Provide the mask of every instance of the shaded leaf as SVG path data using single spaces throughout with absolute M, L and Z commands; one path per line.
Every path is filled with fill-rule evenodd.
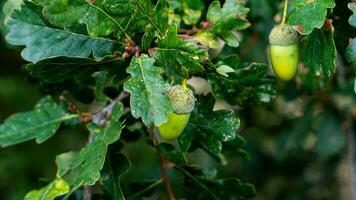
M 120 23 L 116 19 L 112 17 L 112 13 L 110 13 L 105 9 L 105 5 L 111 4 L 111 9 L 117 8 L 119 5 L 124 7 L 121 9 L 117 9 L 119 13 L 120 11 L 129 13 L 133 8 L 129 3 L 128 5 L 129 0 L 124 1 L 116 0 L 110 0 L 107 4 L 104 0 L 88 1 L 76 0 L 68 1 L 38 0 L 34 1 L 44 7 L 44 12 L 49 21 L 53 24 L 61 27 L 68 28 L 74 25 L 79 24 L 86 24 L 89 35 L 94 36 L 104 36 L 108 35 L 117 30 L 120 31 L 124 31 L 124 29 Z
M 156 35 L 155 34 L 154 28 L 151 24 L 147 24 L 149 25 L 146 25 L 145 32 L 142 38 L 141 45 L 141 47 L 145 50 L 149 49 Z
M 127 158 L 124 155 L 120 154 L 115 154 L 111 153 L 113 154 L 109 154 L 108 158 L 105 163 L 105 165 L 102 172 L 102 176 L 100 182 L 103 187 L 104 190 L 111 196 L 112 200 L 121 200 L 125 199 L 123 192 L 121 189 L 120 184 L 120 180 L 121 176 L 127 173 L 131 170 L 131 164 Z
M 71 186 L 76 187 L 82 185 L 92 185 L 96 183 L 99 179 L 101 177 L 100 172 L 104 164 L 106 156 L 108 146 L 118 140 L 120 137 L 122 126 L 121 122 L 119 121 L 121 116 L 123 113 L 123 105 L 120 103 L 116 103 L 114 107 L 110 116 L 110 120 L 105 127 L 98 127 L 94 124 L 90 124 L 87 126 L 89 130 L 93 136 L 93 141 L 83 148 L 78 152 L 72 152 L 64 153 L 56 157 L 56 161 L 58 168 L 57 174 L 67 181 Z
M 350 44 L 347 48 L 345 54 L 345 56 L 348 62 L 355 62 L 356 60 L 356 38 L 353 38 Z M 354 2 L 355 3 L 350 3 L 349 2 L 348 7 L 353 13 L 354 14 L 350 16 L 349 20 L 349 24 L 353 26 L 354 27 L 356 27 L 356 3 Z
M 69 192 L 70 188 L 70 187 L 63 179 L 59 178 L 56 179 L 45 187 L 39 190 L 35 190 L 30 192 L 25 196 L 24 200 L 53 200 L 57 197 L 61 196 Z
M 168 88 L 168 83 L 161 77 L 162 70 L 154 65 L 155 60 L 144 54 L 137 58 L 136 57 L 132 59 L 130 66 L 126 71 L 131 74 L 131 78 L 124 85 L 124 89 L 131 94 L 130 101 L 132 115 L 136 118 L 140 118 L 141 117 L 144 123 L 148 127 L 154 123 L 157 127 L 168 120 L 167 113 L 172 112 L 172 106 L 168 98 L 165 94 Z
M 95 79 L 95 97 L 97 101 L 104 105 L 109 101 L 109 98 L 105 95 L 104 90 L 106 86 L 109 82 L 110 78 L 109 80 L 108 73 L 105 71 L 100 71 L 102 72 L 98 72 L 92 75 Z
M 210 94 L 206 96 L 200 96 L 197 101 L 195 109 L 191 114 L 191 117 L 186 129 L 184 131 L 182 135 L 179 139 L 180 144 L 186 144 L 181 149 L 188 150 L 187 146 L 189 146 L 192 139 L 197 139 L 202 143 L 211 151 L 216 153 L 221 152 L 222 148 L 222 142 L 230 141 L 235 139 L 235 135 L 240 125 L 240 121 L 232 110 L 226 110 L 212 111 L 215 103 L 214 97 Z
M 235 72 L 235 70 L 229 66 L 227 65 L 220 65 L 216 70 L 219 74 L 224 76 L 226 77 L 230 76 L 227 74 L 229 73 Z
M 185 7 L 183 11 L 184 11 L 184 16 L 182 18 L 184 23 L 188 25 L 195 25 L 199 20 L 201 16 L 202 12 L 201 10 L 197 10 L 191 9 L 189 7 Z
M 253 185 L 247 183 L 243 183 L 238 179 L 234 178 L 220 179 L 212 179 L 215 177 L 210 177 L 204 174 L 200 168 L 196 166 L 176 166 L 176 168 L 186 176 L 184 181 L 187 197 L 188 199 L 192 199 L 189 197 L 194 197 L 194 199 L 212 199 L 216 200 L 231 199 L 251 199 L 256 195 L 256 191 Z
M 147 24 L 151 24 L 159 33 L 163 33 L 163 32 L 168 24 L 168 20 L 165 13 L 156 12 L 155 8 L 150 1 L 142 0 L 107 0 L 85 1 L 79 0 L 68 1 L 35 0 L 42 5 L 51 23 L 57 26 L 68 27 L 78 24 L 86 24 L 89 35 L 96 36 L 106 36 L 112 33 L 116 36 L 120 37 L 123 34 L 126 38 L 131 40 L 129 35 L 136 32 L 142 32 Z
M 166 10 L 162 10 L 159 5 L 154 6 L 149 2 L 151 1 L 141 1 L 143 2 L 138 4 L 139 8 L 141 14 L 143 19 L 147 20 L 147 22 L 143 24 L 145 27 L 144 32 L 145 32 L 142 38 L 141 45 L 143 49 L 148 50 L 151 45 L 151 44 L 156 37 L 162 37 L 165 32 L 167 29 L 169 24 Z M 157 4 L 163 3 L 163 1 L 158 1 Z
M 227 142 L 223 144 L 223 152 L 224 154 L 228 152 L 235 156 L 239 156 L 244 159 L 246 160 L 250 160 L 250 156 L 249 154 L 244 148 L 246 144 L 246 141 L 238 134 L 237 134 L 235 139 L 231 141 Z
M 2 10 L 3 14 L 2 14 L 5 19 L 4 18 L 4 23 L 6 24 L 10 16 L 12 11 L 16 9 L 20 9 L 21 7 L 22 2 L 23 4 L 23 0 L 9 0 L 5 1 L 5 2 L 2 8 Z M 1 25 L 0 25 L 1 27 L 3 26 Z
M 347 48 L 345 54 L 346 54 L 345 56 L 348 62 L 355 62 L 356 60 L 356 38 L 354 38 L 351 42 L 351 43 Z
M 300 33 L 306 35 L 310 34 L 315 29 L 313 28 L 317 28 L 320 29 L 323 25 L 326 19 L 327 13 L 327 9 L 330 8 L 334 8 L 335 6 L 334 0 L 315 0 L 311 1 L 301 0 L 293 0 L 290 2 L 290 6 L 291 10 L 289 15 L 288 22 L 291 25 L 297 25 L 301 26 L 302 29 Z
M 352 3 L 348 3 L 348 8 L 354 13 L 350 16 L 349 20 L 349 24 L 353 26 L 354 27 L 356 27 L 356 3 L 354 2 Z
M 71 79 L 84 80 L 90 77 L 94 72 L 108 69 L 119 66 L 122 62 L 122 58 L 114 58 L 110 56 L 98 61 L 93 59 L 85 58 L 79 58 L 59 57 L 42 60 L 36 63 L 27 64 L 25 69 L 29 71 L 31 76 L 43 79 L 45 81 L 50 83 L 54 83 L 61 82 L 67 79 Z
M 40 7 L 26 1 L 20 10 L 15 10 L 8 21 L 7 26 L 9 28 L 9 32 L 6 38 L 8 42 L 14 45 L 24 45 L 27 47 L 22 51 L 22 55 L 25 60 L 33 62 L 37 62 L 43 59 L 61 56 L 65 56 L 81 58 L 86 58 L 92 55 L 97 59 L 99 59 L 108 54 L 110 54 L 118 47 L 118 43 L 113 40 L 103 38 L 93 37 L 55 28 L 49 27 L 43 19 Z
M 197 46 L 193 41 L 181 39 L 177 34 L 177 26 L 174 24 L 169 27 L 169 28 L 162 39 L 158 41 L 158 46 L 155 50 L 154 56 L 158 64 L 166 67 L 173 70 L 177 74 L 179 74 L 184 77 L 188 77 L 189 73 L 203 71 L 203 66 L 199 63 L 204 60 L 207 54 L 206 49 L 202 49 L 197 47 Z
M 143 25 L 145 25 L 150 24 L 154 31 L 158 32 L 158 34 L 162 36 L 168 27 L 168 18 L 166 13 L 164 12 L 160 12 L 152 3 L 151 5 L 151 1 L 142 0 L 140 1 L 134 1 L 133 3 L 137 5 L 138 12 L 139 12 L 142 18 L 146 20 L 147 21 L 143 21 Z
M 171 18 L 171 22 L 174 23 L 180 24 L 180 22 L 184 22 L 184 24 L 189 25 L 195 25 L 198 23 L 205 6 L 202 0 L 178 0 L 174 1 L 167 1 L 168 12 L 170 13 Z
M 231 0 L 227 0 L 222 7 L 219 1 L 213 1 L 210 5 L 207 14 L 207 20 L 213 24 L 209 29 L 200 31 L 203 32 L 197 35 L 197 39 L 205 45 L 210 45 L 205 41 L 215 40 L 219 37 L 225 41 L 229 46 L 234 47 L 239 47 L 239 42 L 237 37 L 233 31 L 246 29 L 251 25 L 246 18 L 249 9 L 245 7 L 244 2 L 242 1 Z M 213 48 L 216 48 L 216 46 L 209 46 Z M 208 39 L 203 37 L 208 37 Z
M 143 180 L 135 182 L 130 185 L 130 190 L 133 194 L 126 198 L 131 200 L 134 199 L 142 199 L 142 197 L 150 197 L 154 193 L 158 186 L 159 186 L 163 183 L 163 179 L 158 179 L 160 180 Z
M 306 67 L 310 69 L 311 73 L 315 76 L 321 76 L 330 79 L 334 74 L 336 70 L 336 49 L 335 44 L 333 38 L 333 33 L 329 30 L 325 30 L 315 29 L 312 33 L 304 38 L 301 43 L 301 57 L 303 62 Z
M 37 143 L 42 143 L 54 135 L 60 126 L 62 122 L 79 117 L 75 114 L 69 114 L 64 111 L 51 97 L 45 97 L 38 102 L 33 111 L 24 112 L 15 114 L 9 117 L 0 127 L 0 145 L 4 147 L 16 144 L 30 140 L 35 139 Z
M 274 89 L 275 82 L 275 78 L 267 75 L 268 69 L 267 64 L 253 63 L 251 65 L 244 67 L 234 66 L 235 72 L 230 73 L 228 78 L 222 76 L 218 76 L 214 74 L 208 77 L 209 82 L 212 84 L 213 90 L 217 96 L 222 97 L 232 105 L 240 105 L 240 106 L 257 104 L 261 102 L 269 102 L 273 99 L 276 94 L 275 87 Z M 229 57 L 225 60 L 221 60 L 221 64 L 228 64 L 234 61 L 233 57 Z
M 161 154 L 164 155 L 165 158 L 177 164 L 183 165 L 187 164 L 187 160 L 183 152 L 176 150 L 174 146 L 168 143 L 160 143 L 158 147 Z

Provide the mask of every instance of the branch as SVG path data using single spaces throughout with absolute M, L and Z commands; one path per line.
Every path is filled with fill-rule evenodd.
M 87 124 L 88 122 L 92 121 L 92 114 L 90 113 L 80 111 L 76 104 L 68 99 L 64 94 L 59 96 L 59 99 L 66 102 L 68 105 L 68 110 L 72 112 L 77 114 L 80 118 L 80 119 L 83 124 Z
M 181 33 L 189 35 L 194 35 L 199 32 L 199 29 L 198 29 L 194 27 L 193 29 L 180 29 L 179 28 L 178 33 Z
M 156 148 L 157 153 L 159 157 L 160 162 L 160 166 L 161 176 L 165 184 L 167 192 L 168 192 L 169 198 L 171 200 L 175 200 L 175 198 L 173 192 L 168 175 L 167 176 L 166 163 L 167 162 L 163 155 L 160 152 L 158 146 L 157 148 L 158 142 L 156 137 L 157 131 L 155 127 L 152 127 L 150 131 L 152 136 L 152 140 L 154 145 Z
M 91 190 L 90 186 L 84 186 L 83 189 L 83 200 L 91 200 L 92 198 Z
M 104 126 L 108 119 L 109 114 L 110 115 L 113 108 L 115 104 L 119 101 L 121 101 L 129 96 L 129 93 L 125 92 L 127 91 L 122 91 L 119 95 L 119 96 L 114 99 L 111 103 L 98 112 L 94 114 L 93 114 L 92 118 L 92 122 L 97 125 L 100 126 Z

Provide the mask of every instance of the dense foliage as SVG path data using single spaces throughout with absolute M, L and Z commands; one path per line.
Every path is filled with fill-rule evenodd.
M 355 135 L 352 127 L 356 114 L 356 83 L 355 74 L 356 48 L 356 3 L 339 0 L 290 0 L 286 10 L 289 15 L 283 15 L 284 1 L 254 0 L 228 0 L 224 1 L 180 0 L 7 0 L 3 7 L 3 33 L 7 42 L 14 46 L 25 46 L 20 53 L 25 62 L 23 70 L 28 81 L 36 85 L 42 96 L 30 111 L 0 109 L 7 115 L 14 111 L 20 111 L 7 117 L 0 126 L 0 147 L 7 147 L 33 140 L 38 144 L 51 143 L 45 150 L 60 148 L 55 160 L 57 172 L 52 174 L 53 180 L 35 181 L 39 186 L 23 196 L 25 200 L 76 199 L 249 199 L 256 197 L 271 199 L 338 199 L 343 197 L 341 178 L 337 173 L 342 162 L 354 170 Z M 299 62 L 297 75 L 291 81 L 285 82 L 274 77 L 268 62 L 268 38 L 270 30 L 283 19 L 299 33 Z M 186 88 L 186 81 L 196 98 L 194 110 L 189 115 L 189 120 L 182 134 L 175 141 L 166 141 L 161 137 L 157 128 L 165 124 L 174 110 L 167 92 L 171 86 L 181 84 Z M 0 77 L 0 84 L 6 86 L 1 90 L 21 93 L 14 105 L 32 102 L 38 95 L 29 93 L 26 87 L 11 88 L 12 82 Z M 31 165 L 46 165 L 53 153 L 33 152 L 33 158 L 28 158 Z M 352 172 L 346 187 L 351 195 L 355 177 Z M 0 103 L 11 104 L 0 91 Z M 2 198 L 23 198 L 15 195 L 6 195 Z M 283 184 L 291 179 L 296 179 L 292 184 Z M 308 178 L 297 179 L 301 174 Z

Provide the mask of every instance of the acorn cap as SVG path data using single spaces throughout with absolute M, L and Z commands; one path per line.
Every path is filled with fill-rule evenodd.
M 185 88 L 181 85 L 176 85 L 171 87 L 170 87 L 167 93 L 168 96 L 172 104 L 173 110 L 174 113 L 179 114 L 187 114 L 191 113 L 194 108 L 196 99 L 195 98 L 192 91 L 188 88 Z
M 284 25 L 278 25 L 273 28 L 269 36 L 269 41 L 271 45 L 287 46 L 290 45 L 296 44 L 298 41 L 298 35 L 294 28 L 291 26 L 286 24 Z

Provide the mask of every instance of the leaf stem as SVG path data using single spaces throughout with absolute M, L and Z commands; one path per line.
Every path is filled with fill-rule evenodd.
M 182 85 L 183 89 L 188 89 L 187 84 L 187 79 L 183 79 L 182 81 Z
M 227 165 L 227 161 L 225 157 L 222 153 L 215 153 L 209 150 L 203 142 L 200 142 L 200 147 L 208 154 L 213 158 L 219 162 L 222 166 L 226 166 Z
M 132 41 L 131 37 L 127 34 L 124 28 L 119 24 L 117 20 L 116 20 L 111 16 L 108 14 L 102 9 L 101 8 L 90 3 L 88 3 L 88 4 L 101 12 L 114 22 L 124 34 L 126 38 L 130 41 Z
M 135 193 L 127 198 L 128 200 L 137 198 L 139 196 L 152 189 L 153 188 L 154 188 L 163 183 L 163 179 L 160 179 L 158 180 L 142 190 L 139 191 Z
M 161 35 L 163 35 L 163 32 L 156 23 L 152 20 L 150 15 L 149 15 L 141 4 L 142 3 L 138 3 L 138 5 L 142 12 L 146 14 L 146 17 L 150 22 L 158 31 L 160 34 Z
M 110 113 L 117 102 L 121 101 L 126 98 L 129 97 L 129 93 L 125 92 L 127 91 L 122 91 L 112 102 L 103 108 L 98 112 L 93 114 L 92 118 L 92 122 L 97 125 L 100 126 L 106 125 L 105 124 L 107 120 L 107 115 Z
M 286 22 L 286 19 L 288 7 L 288 0 L 285 0 L 284 9 L 283 16 L 282 20 L 281 25 L 284 26 Z
M 82 184 L 80 184 L 76 186 L 71 189 L 62 199 L 63 200 L 68 200 L 68 199 L 76 190 L 80 188 Z
M 189 172 L 183 168 L 178 165 L 175 165 L 175 168 L 181 172 L 185 175 L 187 176 L 203 189 L 208 193 L 210 194 L 213 199 L 218 200 L 220 199 L 211 191 L 210 190 L 210 189 L 199 180 L 195 177 Z
M 91 200 L 92 198 L 91 190 L 90 186 L 84 186 L 83 189 L 83 200 Z
M 157 131 L 155 127 L 153 127 L 151 131 L 153 144 L 155 145 L 157 153 L 159 157 L 160 165 L 161 176 L 165 184 L 168 195 L 170 200 L 175 200 L 175 199 L 172 188 L 170 182 L 169 177 L 167 173 L 166 167 L 166 160 L 162 155 L 160 152 L 158 146 L 157 148 L 158 142 L 156 137 Z
M 199 31 L 200 30 L 195 27 L 191 28 L 193 29 L 179 29 L 178 32 L 181 33 L 189 35 L 194 35 L 199 32 Z

